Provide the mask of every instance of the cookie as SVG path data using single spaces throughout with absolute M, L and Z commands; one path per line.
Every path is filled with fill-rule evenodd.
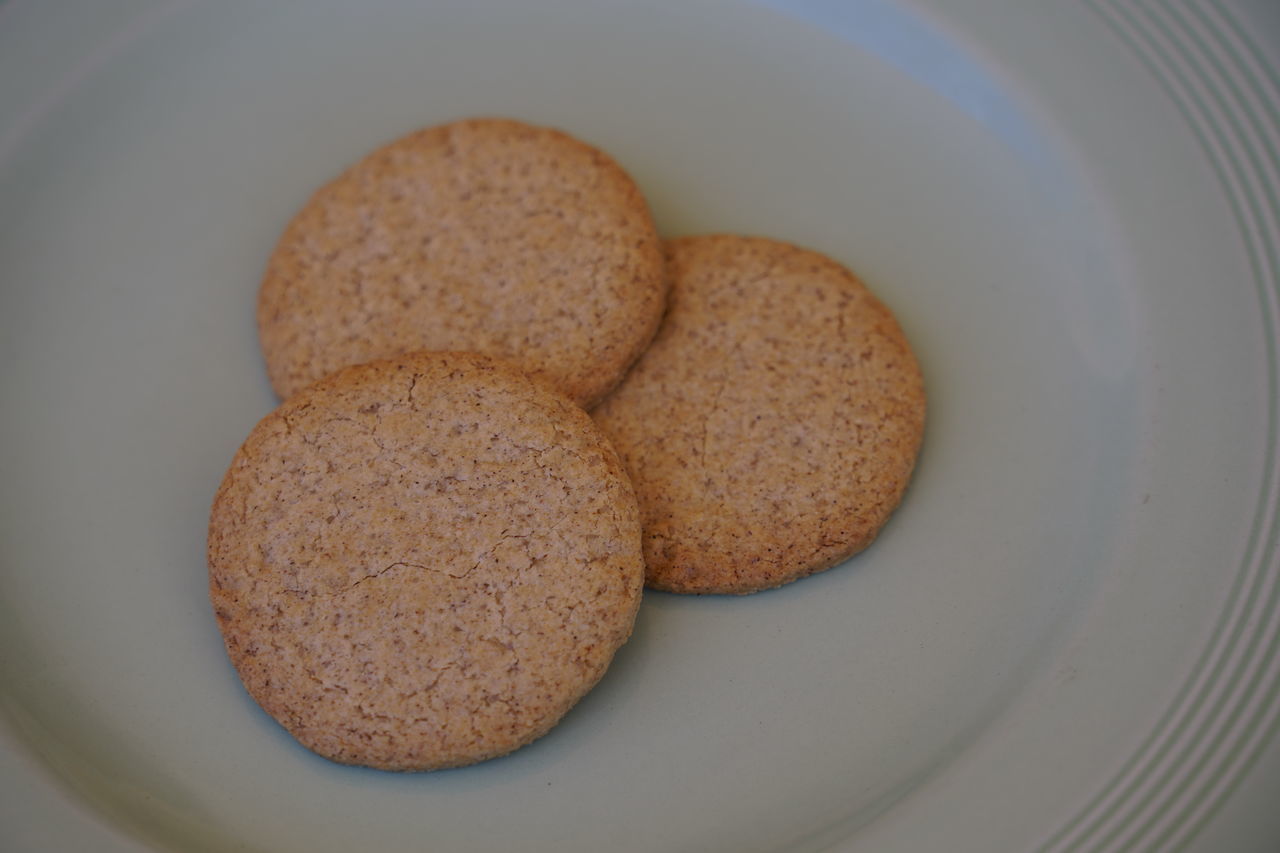
M 612 388 L 651 339 L 663 313 L 666 287 L 660 242 L 643 196 L 631 178 L 606 154 L 560 131 L 503 119 L 471 119 L 421 130 L 375 150 L 318 191 L 287 226 L 268 263 L 259 292 L 256 320 L 270 381 L 282 399 L 340 367 L 421 349 L 475 351 L 505 358 L 588 407 Z
M 392 770 L 425 770 L 463 765 L 508 753 L 545 733 L 596 683 L 632 630 L 644 578 L 635 495 L 613 451 L 582 409 L 506 364 L 472 353 L 420 353 L 343 369 L 288 399 L 257 425 L 235 456 L 213 501 L 208 536 L 209 592 L 227 653 L 251 696 L 304 746 L 334 761 Z
M 620 386 L 593 411 L 594 418 L 618 451 L 636 487 L 641 513 L 649 587 L 688 593 L 746 593 L 778 586 L 839 563 L 868 545 L 903 498 L 924 432 L 925 398 L 920 370 L 900 327 L 891 314 L 850 271 L 820 254 L 768 239 L 717 235 L 676 239 L 667 245 L 667 261 L 672 283 L 669 312 L 656 338 Z

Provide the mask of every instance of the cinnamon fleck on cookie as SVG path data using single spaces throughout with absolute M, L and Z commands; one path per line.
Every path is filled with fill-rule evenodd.
M 895 318 L 848 269 L 815 252 L 763 238 L 716 235 L 676 239 L 667 244 L 668 271 L 672 281 L 669 312 L 656 338 L 619 387 L 594 410 L 593 416 L 616 448 L 635 485 L 641 511 L 648 584 L 656 589 L 693 593 L 745 593 L 778 586 L 839 563 L 869 545 L 904 495 L 922 439 L 926 403 L 919 366 Z
M 666 288 L 660 243 L 642 193 L 620 166 L 604 153 L 560 131 L 504 119 L 470 119 L 420 130 L 375 150 L 317 191 L 288 225 L 270 258 L 259 292 L 257 321 L 269 378 L 282 399 L 340 367 L 421 349 L 475 351 L 502 357 L 589 407 L 611 389 L 650 341 L 662 316 Z
M 344 369 L 291 397 L 258 424 L 235 456 L 212 504 L 208 543 L 210 597 L 231 660 L 252 697 L 303 745 L 334 761 L 394 770 L 423 770 L 463 765 L 508 753 L 547 732 L 598 680 L 632 630 L 644 578 L 635 495 L 613 451 L 581 408 L 502 362 L 469 353 L 419 353 Z

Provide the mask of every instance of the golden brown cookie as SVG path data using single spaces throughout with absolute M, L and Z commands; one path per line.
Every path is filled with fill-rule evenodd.
M 596 683 L 631 632 L 644 578 L 635 495 L 613 451 L 581 408 L 501 362 L 469 353 L 420 353 L 343 369 L 290 398 L 257 425 L 236 455 L 212 503 L 208 544 L 211 601 L 231 660 L 252 697 L 305 746 L 334 761 L 397 770 L 421 770 L 463 765 L 508 753 L 545 733 Z
M 270 380 L 282 399 L 340 367 L 420 349 L 476 351 L 503 357 L 588 407 L 611 389 L 650 341 L 661 319 L 666 289 L 661 247 L 644 198 L 631 178 L 606 154 L 557 130 L 501 119 L 471 119 L 421 130 L 374 151 L 317 192 L 288 225 L 271 256 L 260 289 L 257 313 L 260 338 Z
M 592 414 L 617 449 L 635 485 L 641 510 L 648 584 L 656 589 L 694 593 L 746 593 L 777 586 L 835 565 L 868 545 L 904 495 L 924 432 L 925 399 L 919 367 L 895 318 L 848 269 L 817 253 L 767 239 L 717 235 L 678 239 L 668 243 L 667 258 L 672 284 L 669 312 L 654 342 L 615 391 Z

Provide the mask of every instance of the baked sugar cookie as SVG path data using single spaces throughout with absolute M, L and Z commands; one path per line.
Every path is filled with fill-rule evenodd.
M 849 270 L 819 254 L 772 240 L 736 236 L 698 236 L 671 241 L 666 252 L 672 284 L 669 312 L 655 340 L 622 383 L 592 414 L 618 451 L 636 487 L 641 512 L 648 584 L 656 589 L 693 593 L 745 593 L 777 586 L 837 564 L 869 544 L 903 497 L 922 439 L 926 402 L 919 367 L 895 318 Z
M 474 354 L 421 353 L 343 369 L 288 399 L 256 426 L 232 462 L 212 504 L 208 543 L 210 598 L 230 658 L 251 696 L 303 745 L 334 761 L 394 770 L 423 770 L 463 765 L 508 753 L 545 733 L 595 684 L 632 630 L 644 578 L 635 495 L 613 451 L 580 407 L 502 363 Z
M 318 191 L 287 226 L 270 259 L 259 292 L 257 321 L 269 378 L 282 399 L 340 367 L 421 349 L 477 351 L 507 359 L 588 407 L 612 388 L 654 335 L 663 311 L 666 287 L 660 243 L 643 196 L 631 178 L 606 154 L 560 131 L 503 119 L 471 119 L 421 130 L 375 150 Z

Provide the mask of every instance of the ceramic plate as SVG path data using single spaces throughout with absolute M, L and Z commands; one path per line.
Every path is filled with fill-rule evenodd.
M 968 0 L 545 2 L 10 0 L 0 6 L 0 838 L 4 850 L 346 851 L 1265 850 L 1278 849 L 1280 626 L 1277 541 L 1280 241 L 1280 10 L 1266 0 Z M 725 231 L 768 235 L 817 248 L 854 267 L 897 313 L 922 359 L 931 403 L 924 453 L 906 501 L 874 547 L 836 569 L 774 592 L 739 598 L 647 595 L 635 634 L 603 681 L 550 735 L 511 756 L 467 769 L 400 776 L 333 765 L 301 749 L 246 697 L 223 652 L 205 593 L 204 535 L 210 497 L 241 438 L 274 404 L 257 350 L 253 317 L 257 280 L 277 233 L 313 188 L 377 144 L 427 124 L 483 113 L 559 126 L 613 153 L 642 185 L 665 234 Z

